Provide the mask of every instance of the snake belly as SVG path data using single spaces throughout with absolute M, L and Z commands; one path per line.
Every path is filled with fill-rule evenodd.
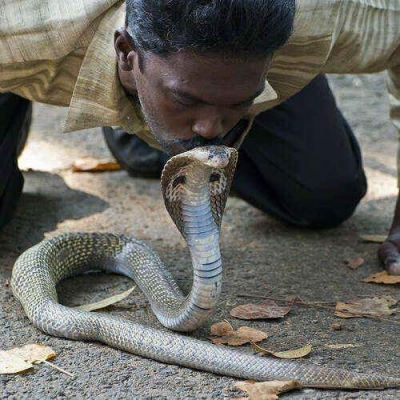
M 58 303 L 56 285 L 65 278 L 93 270 L 98 270 L 121 274 L 134 280 L 147 297 L 159 321 L 168 328 L 177 331 L 191 331 L 204 324 L 216 306 L 221 288 L 222 270 L 219 246 L 219 235 L 221 220 L 237 159 L 237 151 L 223 146 L 211 146 L 195 149 L 171 158 L 164 169 L 162 179 L 163 194 L 167 209 L 188 244 L 192 260 L 193 272 L 193 284 L 189 295 L 184 295 L 155 252 L 144 242 L 121 235 L 106 233 L 69 233 L 45 240 L 24 252 L 17 260 L 13 269 L 11 283 L 14 295 L 20 302 L 33 325 L 51 335 L 78 340 L 99 341 L 116 348 L 155 360 L 228 376 L 258 380 L 298 380 L 302 386 L 322 388 L 377 389 L 399 386 L 400 379 L 374 374 L 360 374 L 356 372 L 297 362 L 261 357 L 219 346 L 168 331 L 154 329 L 125 319 L 101 313 L 93 313 L 69 308 Z

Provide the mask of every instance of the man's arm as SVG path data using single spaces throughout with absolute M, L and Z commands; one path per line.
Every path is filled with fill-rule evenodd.
M 379 247 L 378 252 L 379 257 L 390 274 L 396 275 L 400 275 L 400 189 L 399 192 L 396 204 L 393 221 L 389 233 L 387 240 Z M 393 65 L 388 70 L 388 87 L 390 103 L 390 115 L 393 122 L 399 133 L 399 139 L 400 141 L 400 46 L 395 53 L 391 64 Z M 399 177 L 398 184 L 400 188 L 400 143 L 399 141 L 398 161 L 398 169 Z

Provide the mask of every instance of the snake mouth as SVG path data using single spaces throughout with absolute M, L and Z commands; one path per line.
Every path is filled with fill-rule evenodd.
M 199 147 L 186 152 L 186 157 L 194 161 L 201 163 L 206 167 L 219 169 L 220 168 L 225 168 L 229 163 L 232 156 L 237 152 L 234 148 L 230 148 L 225 146 L 206 146 L 202 147 Z

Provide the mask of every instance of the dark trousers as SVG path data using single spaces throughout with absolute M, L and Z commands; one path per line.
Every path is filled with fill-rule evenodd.
M 0 94 L 0 228 L 10 221 L 15 212 L 17 204 L 21 194 L 24 182 L 23 177 L 17 165 L 17 158 L 26 140 L 30 125 L 32 108 L 31 102 L 11 93 Z
M 251 130 L 240 148 L 238 166 L 232 187 L 238 195 L 259 209 L 286 222 L 297 226 L 320 227 L 334 227 L 350 217 L 367 189 L 366 177 L 363 170 L 360 150 L 353 132 L 337 107 L 325 76 L 319 75 L 297 94 L 274 108 L 258 115 Z
M 332 227 L 347 219 L 352 213 L 366 191 L 366 181 L 362 166 L 360 151 L 356 140 L 349 126 L 338 109 L 325 77 L 319 76 L 297 94 L 280 105 L 257 116 L 250 132 L 239 151 L 240 155 L 233 188 L 238 195 L 261 210 L 293 225 L 315 227 Z M 30 102 L 13 94 L 0 94 L 0 228 L 11 219 L 23 186 L 23 178 L 17 166 L 17 158 L 18 150 L 26 135 L 30 118 Z

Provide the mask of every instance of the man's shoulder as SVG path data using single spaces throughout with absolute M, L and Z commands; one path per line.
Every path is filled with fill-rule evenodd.
M 99 21 L 104 13 L 121 0 L 67 0 L 23 0 L 16 2 L 3 2 L 0 11 L 0 24 L 2 28 L 0 32 L 0 64 L 4 64 L 42 60 L 55 60 L 63 57 L 75 50 L 86 46 L 93 34 Z
M 278 100 L 271 103 L 272 106 L 290 97 L 296 93 L 309 83 L 323 68 L 331 48 L 332 44 L 332 37 L 335 29 L 337 18 L 337 14 L 340 8 L 341 0 L 326 0 L 322 1 L 312 0 L 300 0 L 296 2 L 296 14 L 293 33 L 287 43 L 275 53 L 273 59 L 268 75 L 268 80 L 279 96 Z
M 380 71 L 387 68 L 388 63 L 397 47 L 400 39 L 400 0 L 298 0 L 296 4 L 296 15 L 293 33 L 287 43 L 275 53 L 268 74 L 268 81 L 277 94 L 278 98 L 257 106 L 257 112 L 272 107 L 297 93 L 304 87 L 317 75 L 321 73 L 356 73 Z

